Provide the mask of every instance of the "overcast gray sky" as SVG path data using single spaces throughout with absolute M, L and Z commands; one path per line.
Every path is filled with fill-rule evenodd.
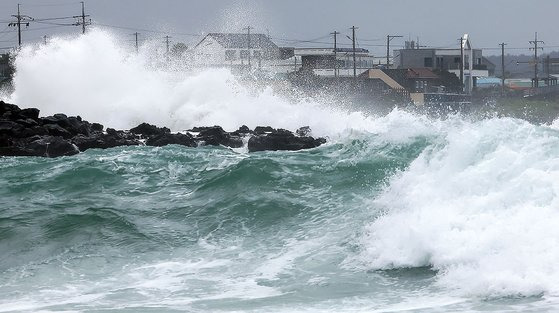
M 339 40 L 342 45 L 351 43 L 344 35 L 349 35 L 351 25 L 358 27 L 357 34 L 359 46 L 368 49 L 377 56 L 385 54 L 386 35 L 400 35 L 413 39 L 419 38 L 422 45 L 441 47 L 454 47 L 458 45 L 458 38 L 465 33 L 470 33 L 474 47 L 495 49 L 484 51 L 485 55 L 501 53 L 497 50 L 499 42 L 507 42 L 510 54 L 528 53 L 528 41 L 533 40 L 534 32 L 538 31 L 540 39 L 546 42 L 546 51 L 559 50 L 559 29 L 557 25 L 557 14 L 559 10 L 559 0 L 472 0 L 468 1 L 442 0 L 287 0 L 278 1 L 250 0 L 233 1 L 229 0 L 86 0 L 86 13 L 90 14 L 95 24 L 124 27 L 111 29 L 124 35 L 129 35 L 137 30 L 142 36 L 163 37 L 167 31 L 175 42 L 195 43 L 203 33 L 220 31 L 241 32 L 244 27 L 251 25 L 257 32 L 268 33 L 279 46 L 328 46 L 332 40 L 328 34 L 335 30 L 343 33 Z M 22 14 L 27 14 L 37 19 L 78 15 L 82 9 L 79 1 L 59 0 L 0 0 L 0 47 L 14 46 L 17 34 L 6 24 L 17 9 L 17 3 L 21 3 Z M 46 34 L 80 32 L 79 27 L 52 25 L 72 23 L 72 19 L 33 23 L 24 34 L 25 41 L 36 41 Z M 394 47 L 403 45 L 404 39 L 393 39 Z

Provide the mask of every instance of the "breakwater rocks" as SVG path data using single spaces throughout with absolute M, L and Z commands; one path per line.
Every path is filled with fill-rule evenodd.
M 208 145 L 241 148 L 248 137 L 248 150 L 252 152 L 272 150 L 300 150 L 318 147 L 327 141 L 323 138 L 312 138 L 308 127 L 301 127 L 295 134 L 287 130 L 266 127 L 256 127 L 253 131 L 244 125 L 234 132 L 226 132 L 220 126 L 202 127 L 195 127 L 183 133 L 172 133 L 167 127 L 159 127 L 145 123 L 126 131 L 109 128 L 105 130 L 103 125 L 86 121 L 79 117 L 69 117 L 64 114 L 57 114 L 45 117 L 39 117 L 40 111 L 35 108 L 21 109 L 17 106 L 0 101 L 0 156 L 31 156 L 54 157 L 73 155 L 94 148 L 106 149 L 121 146 L 145 145 L 150 146 L 163 146 L 171 144 L 193 147 Z

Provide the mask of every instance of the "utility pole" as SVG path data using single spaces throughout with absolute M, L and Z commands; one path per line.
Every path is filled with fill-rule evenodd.
M 460 51 L 461 55 L 460 62 L 460 80 L 461 84 L 462 92 L 464 91 L 464 43 L 464 38 L 462 37 L 459 39 L 460 43 Z
M 173 38 L 171 37 L 167 35 L 167 36 L 163 37 L 165 38 L 166 46 L 166 59 L 168 63 L 170 59 L 170 53 L 169 55 L 170 49 L 170 38 Z
M 506 93 L 505 92 L 505 45 L 507 45 L 506 43 L 502 43 L 498 45 L 502 46 L 501 47 L 501 61 L 502 75 L 501 79 L 502 87 L 502 94 Z
M 260 50 L 258 56 L 258 68 L 261 69 L 262 65 L 262 54 L 263 50 Z M 262 48 L 262 40 L 261 42 L 262 37 L 260 36 L 258 36 L 258 47 L 261 48 Z
M 544 42 L 543 41 L 539 41 L 537 35 L 537 31 L 535 34 L 535 39 L 534 41 L 530 41 L 529 43 L 534 45 L 534 48 L 530 48 L 530 50 L 534 50 L 534 82 L 533 86 L 537 88 L 539 87 L 538 70 L 538 49 L 544 50 L 543 49 L 542 47 L 538 47 L 538 43 L 540 43 L 544 44 Z
M 550 66 L 551 60 L 549 53 L 546 58 L 546 65 L 545 63 L 547 78 L 547 83 L 549 86 L 550 76 L 551 64 Z
M 246 29 L 247 31 L 247 37 L 248 55 L 248 61 L 249 71 L 251 68 L 251 38 L 250 31 L 252 28 L 251 26 L 247 26 L 247 27 L 243 29 Z
M 139 53 L 138 37 L 139 33 L 137 32 L 134 33 L 135 39 L 135 45 L 136 53 Z
M 338 71 L 337 64 L 338 66 L 337 57 L 337 35 L 340 34 L 339 32 L 335 31 L 331 33 L 334 37 L 334 76 L 337 77 L 338 75 Z
M 166 53 L 169 54 L 170 50 L 170 39 L 171 37 L 167 35 L 167 36 L 164 37 L 166 41 Z
M 22 44 L 21 27 L 22 21 L 28 28 L 29 24 L 29 21 L 35 20 L 31 17 L 26 15 L 21 15 L 20 10 L 20 4 L 18 4 L 18 10 L 17 15 L 13 15 L 11 16 L 17 18 L 17 22 L 12 22 L 8 24 L 8 26 L 17 27 L 18 31 L 18 44 L 20 48 Z
M 354 79 L 358 78 L 357 77 L 356 66 L 356 41 L 355 30 L 358 29 L 354 26 L 352 26 L 352 34 L 353 52 L 353 71 Z
M 85 12 L 85 5 L 83 1 L 81 2 L 82 10 L 82 14 L 74 17 L 79 19 L 79 21 L 75 24 L 73 25 L 77 26 L 81 25 L 82 27 L 82 34 L 85 34 L 86 30 L 86 25 L 90 25 L 92 20 L 86 21 L 86 17 L 88 17 L 91 15 L 86 15 Z
M 387 52 L 386 59 L 387 69 L 391 68 L 390 67 L 390 41 L 394 38 L 401 38 L 404 36 L 394 35 L 387 35 Z

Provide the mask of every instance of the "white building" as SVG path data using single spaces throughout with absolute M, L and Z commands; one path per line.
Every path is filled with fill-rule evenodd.
M 294 48 L 290 59 L 283 60 L 276 65 L 276 73 L 286 73 L 298 71 L 302 69 L 306 70 L 313 71 L 315 75 L 321 76 L 332 77 L 336 76 L 343 77 L 352 77 L 354 74 L 353 48 L 337 48 L 335 52 L 333 48 Z M 370 54 L 368 50 L 360 48 L 355 48 L 355 61 L 356 75 L 359 75 L 374 67 L 378 63 L 380 59 L 376 59 Z
M 394 58 L 398 68 L 427 68 L 432 69 L 445 70 L 455 74 L 459 79 L 462 67 L 462 80 L 464 83 L 464 90 L 468 93 L 472 90 L 475 85 L 477 78 L 488 77 L 494 72 L 495 65 L 483 57 L 482 50 L 473 48 L 468 33 L 462 36 L 462 50 L 458 41 L 457 48 L 425 48 L 417 49 L 413 46 L 394 51 Z
M 192 50 L 192 56 L 195 63 L 202 66 L 229 67 L 247 68 L 250 64 L 250 68 L 259 68 L 273 60 L 277 60 L 280 55 L 279 47 L 271 41 L 269 37 L 263 34 L 256 34 L 228 33 L 210 33 L 203 38 Z

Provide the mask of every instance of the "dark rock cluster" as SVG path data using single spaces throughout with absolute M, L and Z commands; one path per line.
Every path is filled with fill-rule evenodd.
M 37 108 L 21 109 L 15 105 L 0 101 L 0 156 L 32 156 L 55 157 L 73 155 L 91 149 L 104 149 L 122 146 L 144 145 L 151 146 L 163 146 L 172 144 L 193 147 L 204 145 L 223 146 L 234 148 L 243 147 L 243 138 L 248 138 L 248 148 L 250 152 L 273 150 L 300 150 L 318 147 L 327 141 L 323 138 L 312 138 L 308 127 L 301 127 L 295 134 L 287 130 L 264 127 L 256 127 L 253 131 L 244 125 L 234 132 L 226 132 L 220 126 L 202 127 L 195 127 L 184 133 L 172 133 L 167 127 L 159 127 L 145 123 L 126 131 L 109 128 L 105 130 L 103 125 L 86 121 L 79 117 L 69 117 L 64 114 L 57 114 L 45 117 L 39 117 L 40 112 Z

